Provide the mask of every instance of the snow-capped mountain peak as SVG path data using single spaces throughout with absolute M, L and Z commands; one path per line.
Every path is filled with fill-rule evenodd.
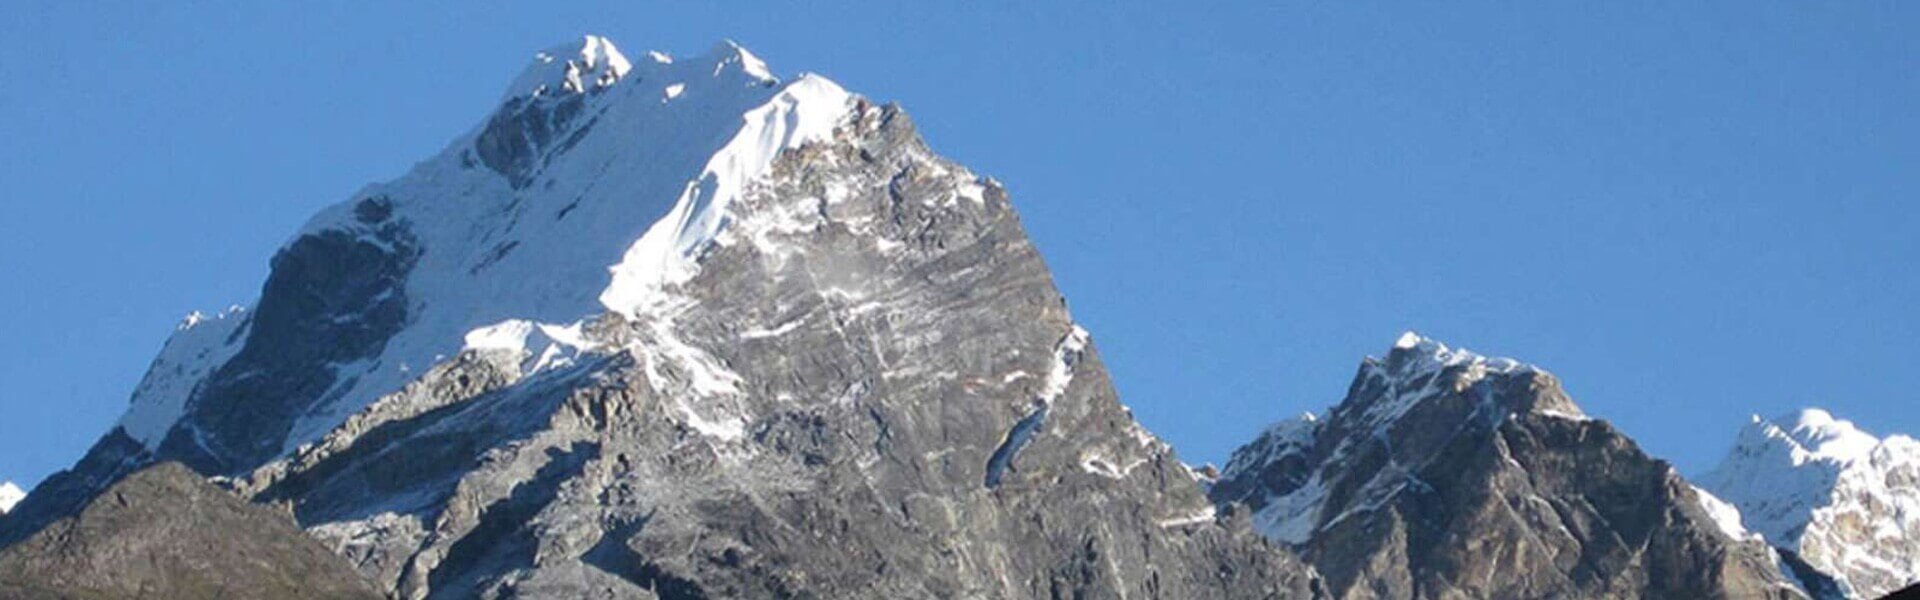
M 694 275 L 701 256 L 737 218 L 731 207 L 783 152 L 826 139 L 851 116 L 854 96 L 823 76 L 805 75 L 781 84 L 764 62 L 734 42 L 720 42 L 704 55 L 677 60 L 655 51 L 632 62 L 606 38 L 590 36 L 539 52 L 507 89 L 497 111 L 442 152 L 394 181 L 372 185 L 317 215 L 283 248 L 260 305 L 182 328 L 155 363 L 122 424 L 129 435 L 155 451 L 172 435 L 183 452 L 233 455 L 219 436 L 240 435 L 248 446 L 279 438 L 282 442 L 239 452 L 247 465 L 316 440 L 343 419 L 462 351 L 520 355 L 521 374 L 569 364 L 582 352 L 617 349 L 587 335 L 585 323 L 610 312 L 631 318 L 684 305 L 664 291 Z M 230 425 L 174 431 L 194 403 L 223 402 L 224 386 L 193 386 L 207 377 L 239 384 L 244 372 L 271 372 L 283 366 L 307 372 L 252 381 L 303 381 L 299 390 L 230 390 L 234 402 L 243 396 L 284 397 L 289 414 L 274 415 L 261 432 Z M 244 351 L 251 337 L 258 336 L 337 340 L 306 358 Z M 351 294 L 315 306 L 268 302 L 314 285 Z M 712 364 L 665 342 L 679 360 Z M 334 276 L 364 278 L 350 283 L 314 279 Z M 715 393 L 730 389 L 717 383 L 698 388 Z
M 1920 539 L 1920 444 L 1904 434 L 1880 438 L 1820 408 L 1806 408 L 1771 420 L 1753 415 L 1723 462 L 1699 478 L 1699 484 L 1738 508 L 1745 526 L 1766 538 L 1769 543 L 1793 552 L 1814 567 L 1838 580 L 1853 596 L 1874 597 L 1920 579 L 1920 551 L 1913 548 Z

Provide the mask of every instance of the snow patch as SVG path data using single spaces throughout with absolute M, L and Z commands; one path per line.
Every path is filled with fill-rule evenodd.
M 1317 471 L 1310 481 L 1292 492 L 1273 498 L 1253 516 L 1252 524 L 1255 531 L 1269 538 L 1291 545 L 1305 544 L 1317 530 L 1320 514 L 1325 507 L 1327 488 Z
M 1560 419 L 1582 422 L 1593 421 L 1592 417 L 1582 414 L 1578 414 L 1550 409 L 1541 409 L 1534 412 L 1543 416 Z
M 583 331 L 584 325 L 580 322 L 562 325 L 542 323 L 521 319 L 510 319 L 496 324 L 471 330 L 465 335 L 463 350 L 482 352 L 506 352 L 521 357 L 521 376 L 573 364 L 580 354 L 593 349 L 595 345 L 588 341 Z
M 746 330 L 739 333 L 740 339 L 760 339 L 778 337 L 794 330 L 804 323 L 804 319 L 796 318 L 772 328 L 758 328 Z
M 0 482 L 0 514 L 5 514 L 11 512 L 14 507 L 27 496 L 26 492 L 11 481 Z
M 1160 519 L 1157 524 L 1162 528 L 1172 528 L 1213 522 L 1217 517 L 1217 510 L 1214 506 L 1208 505 L 1193 511 L 1185 515 L 1168 519 Z
M 1040 395 L 1040 402 L 1050 404 L 1064 394 L 1074 377 L 1074 370 L 1078 362 L 1083 355 L 1091 336 L 1087 330 L 1075 324 L 1071 329 L 1068 335 L 1057 344 L 1054 353 L 1055 359 L 1044 381 Z
M 239 330 L 246 321 L 246 308 L 231 306 L 226 310 L 210 315 L 195 311 L 185 317 L 165 344 L 136 389 L 128 409 L 117 424 L 122 430 L 149 449 L 156 449 L 184 413 L 186 404 L 194 390 L 205 377 L 230 360 L 240 349 L 244 340 Z
M 1415 332 L 1410 330 L 1405 332 L 1398 338 L 1394 344 L 1393 349 L 1408 350 L 1416 347 L 1426 339 Z
M 737 135 L 710 158 L 699 177 L 687 183 L 674 207 L 627 250 L 622 260 L 610 268 L 612 280 L 599 299 L 607 309 L 634 317 L 659 297 L 659 290 L 689 280 L 697 271 L 697 257 L 729 222 L 728 209 L 757 180 L 765 176 L 779 152 L 829 138 L 851 106 L 853 95 L 824 78 L 807 74 L 786 87 L 765 104 L 746 113 Z M 739 56 L 751 58 L 743 49 Z
M 1698 497 L 1700 506 L 1709 516 L 1721 532 L 1731 539 L 1738 541 L 1760 541 L 1762 537 L 1747 530 L 1744 526 L 1739 509 L 1698 486 L 1690 485 Z
M 1147 457 L 1136 457 L 1130 460 L 1118 461 L 1111 459 L 1101 452 L 1096 450 L 1089 450 L 1082 454 L 1080 465 L 1085 472 L 1106 478 L 1116 480 L 1123 479 L 1139 466 L 1147 462 Z

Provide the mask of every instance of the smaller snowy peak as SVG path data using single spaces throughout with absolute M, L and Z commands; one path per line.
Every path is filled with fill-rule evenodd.
M 4 514 L 8 513 L 21 501 L 26 497 L 26 492 L 10 481 L 0 482 L 0 514 Z
M 1872 597 L 1920 579 L 1920 555 L 1913 543 L 1920 540 L 1920 444 L 1901 434 L 1878 438 L 1850 422 L 1819 408 L 1807 408 L 1769 420 L 1754 414 L 1741 431 L 1733 448 L 1718 466 L 1698 478 L 1699 484 L 1737 508 L 1745 526 L 1775 545 L 1797 553 L 1807 563 L 1838 580 L 1855 597 Z
M 560 45 L 536 53 L 532 64 L 518 76 L 509 89 L 508 95 L 541 97 L 569 93 L 577 94 L 609 87 L 626 75 L 632 68 L 631 62 L 606 38 L 588 34 L 576 42 Z

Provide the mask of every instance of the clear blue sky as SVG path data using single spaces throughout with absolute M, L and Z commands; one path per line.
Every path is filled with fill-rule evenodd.
M 929 9 L 897 1 L 831 9 L 800 2 L 741 7 L 464 3 L 357 10 L 299 5 L 10 2 L 0 25 L 0 311 L 9 323 L 0 363 L 0 477 L 31 483 L 71 462 L 114 421 L 162 340 L 182 314 L 253 300 L 272 252 L 309 215 L 371 181 L 393 178 L 481 119 L 533 50 L 592 31 L 628 49 L 697 53 L 723 37 L 740 40 L 783 74 L 818 71 L 861 93 L 907 106 L 935 148 L 1005 182 L 1078 317 L 1094 334 L 1127 403 L 1189 461 L 1218 461 L 1267 422 L 1338 401 L 1363 355 L 1383 353 L 1403 329 L 1540 364 L 1559 374 L 1580 403 L 1691 473 L 1715 463 L 1747 415 L 1822 404 L 1876 432 L 1920 432 L 1920 240 L 1920 6 L 1913 3 L 1525 3 L 1237 7 L 1188 12 L 1102 3 L 974 4 Z

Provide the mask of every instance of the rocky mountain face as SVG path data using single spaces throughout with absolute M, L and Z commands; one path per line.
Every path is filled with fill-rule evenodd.
M 1716 518 L 1714 502 L 1605 422 L 1585 416 L 1548 372 L 1515 361 L 1481 356 L 1409 333 L 1384 358 L 1363 363 L 1345 398 L 1322 419 L 1310 415 L 1277 424 L 1234 454 L 1210 493 L 1222 505 L 1246 504 L 1258 531 L 1295 549 L 1323 575 L 1333 596 L 1343 598 L 1790 598 L 1803 596 L 1780 572 L 1770 551 L 1732 522 Z
M 186 321 L 157 358 L 125 418 L 75 468 L 48 479 L 0 530 L 0 543 L 31 544 L 155 461 L 179 460 L 259 503 L 283 509 L 389 597 L 926 598 L 1303 598 L 1317 595 L 1318 578 L 1295 558 L 1214 509 L 1190 470 L 1120 405 L 1089 333 L 1075 324 L 1001 187 L 931 153 L 900 108 L 873 104 L 816 75 L 780 81 L 755 56 L 729 43 L 687 60 L 654 53 L 630 61 L 603 38 L 541 52 L 488 120 L 398 181 L 372 186 L 317 216 L 278 253 L 257 303 Z
M 25 540 L 0 550 L 0 596 L 11 599 L 60 598 L 297 598 L 332 599 L 381 597 L 342 559 L 297 529 L 287 515 L 250 503 L 208 483 L 203 477 L 175 463 L 161 463 L 131 474 L 105 490 L 74 515 L 61 519 Z
M 1840 597 L 1874 598 L 1920 581 L 1920 443 L 1902 434 L 1878 438 L 1820 409 L 1807 409 L 1775 419 L 1753 417 L 1722 464 L 1699 478 L 1700 484 L 1738 508 L 1746 526 L 1817 571 L 1832 577 L 1840 586 Z

